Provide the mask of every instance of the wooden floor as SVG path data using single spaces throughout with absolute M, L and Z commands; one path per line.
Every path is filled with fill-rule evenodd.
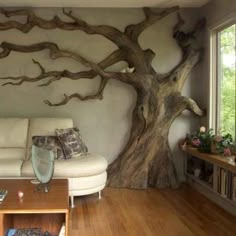
M 175 236 L 196 235 L 203 236 L 207 235 L 218 236 L 229 235 L 236 236 L 236 218 L 217 206 L 195 190 L 187 185 L 183 185 L 179 190 L 161 190 L 151 189 L 144 191 L 130 190 L 126 189 L 106 188 L 103 192 L 103 198 L 100 200 L 94 195 L 83 197 L 77 197 L 75 200 L 76 207 L 70 213 L 70 236 L 84 236 L 97 235 L 101 236 L 118 235 L 128 235 L 143 236 L 147 235 L 164 236 Z

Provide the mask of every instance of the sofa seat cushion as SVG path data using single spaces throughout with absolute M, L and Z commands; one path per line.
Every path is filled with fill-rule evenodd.
M 19 160 L 15 159 L 16 160 L 1 159 L 0 162 L 0 169 L 1 177 L 21 177 L 21 165 L 22 167 L 23 160 Z
M 14 159 L 17 160 L 15 159 L 21 160 L 25 160 L 25 154 L 26 152 L 24 148 L 0 148 L 0 159 L 8 159 L 6 160 L 10 161 Z
M 83 177 L 77 178 L 69 178 L 69 189 L 72 191 L 77 191 L 89 189 L 104 185 L 106 182 L 107 177 L 107 173 L 105 172 L 102 173 L 97 175 Z
M 96 175 L 102 173 L 107 170 L 106 169 L 108 164 L 105 158 L 101 156 L 93 154 L 87 154 L 87 155 L 75 157 L 71 159 L 65 160 L 55 160 L 54 173 L 53 177 L 63 177 L 70 178 L 83 177 Z M 31 177 L 35 176 L 32 166 L 32 164 L 30 160 L 24 162 L 22 166 L 21 173 L 22 177 Z

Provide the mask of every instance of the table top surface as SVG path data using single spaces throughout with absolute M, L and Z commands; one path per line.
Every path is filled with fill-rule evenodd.
M 0 179 L 0 188 L 1 190 L 5 189 L 8 190 L 8 193 L 4 200 L 0 204 L 0 213 L 59 213 L 68 212 L 69 207 L 68 184 L 68 179 L 53 179 L 50 183 L 49 188 L 49 192 L 45 193 L 43 190 L 39 192 L 35 191 L 36 184 L 31 183 L 31 179 Z M 21 199 L 18 198 L 18 191 L 22 191 L 24 194 L 23 198 Z

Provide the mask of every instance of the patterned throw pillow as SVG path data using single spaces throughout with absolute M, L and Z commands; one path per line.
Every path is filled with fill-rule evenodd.
M 88 151 L 87 147 L 86 146 L 83 142 L 79 132 L 79 129 L 75 127 L 75 128 L 60 129 L 56 129 L 56 134 L 60 142 L 64 152 L 66 159 L 70 159 L 71 158 L 75 155 L 83 155 L 87 153 Z
M 54 155 L 54 159 L 60 160 L 65 159 L 65 156 L 59 140 L 58 137 L 54 136 L 33 136 L 32 138 L 32 142 L 35 146 L 43 148 L 49 150 L 53 151 Z

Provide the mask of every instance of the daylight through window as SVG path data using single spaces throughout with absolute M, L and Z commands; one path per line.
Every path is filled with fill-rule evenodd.
M 236 129 L 236 78 L 236 34 L 236 24 L 234 24 L 218 32 L 217 36 L 218 46 L 218 76 L 217 107 L 217 129 L 220 129 L 224 133 L 231 133 L 235 139 Z

